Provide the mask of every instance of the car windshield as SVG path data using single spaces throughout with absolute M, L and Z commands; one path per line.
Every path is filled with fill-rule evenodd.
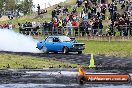
M 71 42 L 71 39 L 69 37 L 65 36 L 63 36 L 59 37 L 60 41 L 63 42 Z

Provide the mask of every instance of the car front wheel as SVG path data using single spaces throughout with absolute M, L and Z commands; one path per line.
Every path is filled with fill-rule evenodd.
M 82 54 L 82 51 L 78 51 L 78 54 Z
M 41 50 L 43 53 L 48 53 L 48 51 L 46 47 L 44 45 Z
M 65 47 L 63 49 L 63 54 L 67 54 L 68 53 L 68 49 L 69 48 Z

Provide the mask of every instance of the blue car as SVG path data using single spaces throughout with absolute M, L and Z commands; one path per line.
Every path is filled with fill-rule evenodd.
M 61 52 L 65 54 L 69 53 L 70 52 L 78 52 L 78 54 L 82 54 L 82 52 L 85 48 L 85 44 L 83 43 L 78 43 L 74 38 L 70 38 L 66 36 L 50 36 L 40 42 L 38 43 L 37 44 L 37 48 L 45 53 L 52 52 L 56 53 Z

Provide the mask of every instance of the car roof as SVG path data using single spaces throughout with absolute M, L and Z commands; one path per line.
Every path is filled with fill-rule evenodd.
M 50 37 L 68 37 L 66 36 L 47 36 Z

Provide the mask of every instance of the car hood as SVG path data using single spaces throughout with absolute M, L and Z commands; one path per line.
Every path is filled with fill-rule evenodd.
M 74 43 L 72 44 L 84 45 L 86 44 L 83 43 Z
M 72 42 L 64 42 L 67 43 L 73 44 L 77 44 L 86 45 L 84 43 Z

